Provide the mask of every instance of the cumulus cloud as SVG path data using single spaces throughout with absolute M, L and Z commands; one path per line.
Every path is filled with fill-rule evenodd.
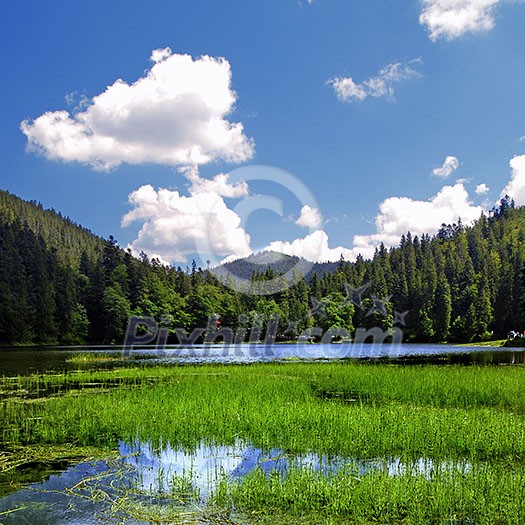
M 446 156 L 446 157 L 442 166 L 434 169 L 433 171 L 433 175 L 438 177 L 445 178 L 449 177 L 452 173 L 458 169 L 459 163 L 458 159 L 454 156 Z
M 525 205 L 525 155 L 519 155 L 521 156 L 516 156 L 510 160 L 511 174 L 510 180 L 502 191 L 500 196 L 501 198 L 508 195 L 514 199 L 516 205 L 520 206 Z
M 468 193 L 463 184 L 458 183 L 454 185 L 444 186 L 437 194 L 427 200 L 416 200 L 406 197 L 389 197 L 381 203 L 375 220 L 376 232 L 368 235 L 357 235 L 353 237 L 352 247 L 348 248 L 341 246 L 330 248 L 328 234 L 322 230 L 317 230 L 306 236 L 290 242 L 274 241 L 266 249 L 302 257 L 313 262 L 332 261 L 337 261 L 341 255 L 347 260 L 354 261 L 359 254 L 366 258 L 372 258 L 377 247 L 382 243 L 388 248 L 399 244 L 401 236 L 411 231 L 412 235 L 436 234 L 443 223 L 452 224 L 460 218 L 464 224 L 470 224 L 479 217 L 484 209 L 480 206 L 475 206 L 471 203 Z
M 467 33 L 474 33 L 488 31 L 494 27 L 495 8 L 503 0 L 423 0 L 423 9 L 419 17 L 420 24 L 426 26 L 431 40 L 435 41 L 441 38 L 451 40 L 459 37 Z
M 213 193 L 223 197 L 235 198 L 247 196 L 249 191 L 247 183 L 243 181 L 235 184 L 229 183 L 229 175 L 222 173 L 218 174 L 211 179 L 201 178 L 198 171 L 195 167 L 184 167 L 179 170 L 191 183 L 189 190 L 190 195 L 195 195 L 203 193 Z
M 452 186 L 445 186 L 435 195 L 427 201 L 416 200 L 406 197 L 389 197 L 380 204 L 379 213 L 375 218 L 376 233 L 369 235 L 356 235 L 353 239 L 353 251 L 361 253 L 365 258 L 373 256 L 374 250 L 382 242 L 388 247 L 397 245 L 402 235 L 410 231 L 413 235 L 436 234 L 442 223 L 451 224 L 461 219 L 464 224 L 470 224 L 479 217 L 483 211 L 482 207 L 473 205 L 465 188 L 460 182 Z
M 415 59 L 406 64 L 399 62 L 393 63 L 386 66 L 374 77 L 369 78 L 361 83 L 357 83 L 350 77 L 336 77 L 327 81 L 327 84 L 332 86 L 338 99 L 343 102 L 350 102 L 362 101 L 369 97 L 379 98 L 384 97 L 392 99 L 394 95 L 394 85 L 409 79 L 420 77 L 420 73 L 413 69 L 412 65 L 421 63 L 421 59 Z
M 317 230 L 302 238 L 298 238 L 291 242 L 279 241 L 275 241 L 269 244 L 265 249 L 275 251 L 289 255 L 301 257 L 312 262 L 338 261 L 342 255 L 346 260 L 353 260 L 357 254 L 352 250 L 339 246 L 335 248 L 329 248 L 328 234 L 322 230 Z
M 155 190 L 151 185 L 145 185 L 130 194 L 129 199 L 132 208 L 122 219 L 122 226 L 126 227 L 135 221 L 143 223 L 136 239 L 130 246 L 135 253 L 142 251 L 167 263 L 186 262 L 188 255 L 198 253 L 203 258 L 209 254 L 224 256 L 226 261 L 244 257 L 252 253 L 249 234 L 243 229 L 241 219 L 237 213 L 226 205 L 222 196 L 244 196 L 244 190 L 222 178 L 207 180 L 200 178 L 195 171 L 190 170 L 188 178 L 192 183 L 189 196 L 181 196 L 178 191 L 163 189 Z M 273 241 L 264 249 L 302 257 L 312 262 L 337 261 L 342 256 L 351 262 L 360 254 L 367 259 L 373 257 L 376 248 L 383 242 L 386 247 L 397 246 L 401 237 L 409 231 L 414 235 L 436 234 L 442 223 L 455 223 L 459 218 L 468 225 L 481 215 L 483 208 L 472 204 L 463 183 L 442 187 L 437 194 L 427 200 L 416 200 L 406 197 L 390 197 L 381 203 L 375 220 L 376 232 L 368 235 L 354 235 L 352 248 L 340 246 L 330 247 L 328 235 L 324 230 L 318 229 L 303 237 L 290 241 Z M 525 202 L 525 155 L 512 160 L 513 175 L 509 185 L 516 189 L 518 184 L 522 193 L 513 192 L 512 196 L 516 195 Z M 312 210 L 319 212 L 314 208 L 303 207 L 301 214 L 307 227 L 315 228 Z M 217 191 L 207 191 L 206 182 Z M 507 187 L 503 193 L 511 194 Z M 477 187 L 484 190 L 485 184 Z
M 34 120 L 24 120 L 20 126 L 27 139 L 27 149 L 40 154 L 51 160 L 83 162 L 100 171 L 109 171 L 124 162 L 131 164 L 154 163 L 170 165 L 200 165 L 219 159 L 234 162 L 241 162 L 253 157 L 254 142 L 246 136 L 242 124 L 230 122 L 227 117 L 234 109 L 236 94 L 231 87 L 231 71 L 229 62 L 222 58 L 203 56 L 195 60 L 189 55 L 173 54 L 169 48 L 153 50 L 151 57 L 154 66 L 131 85 L 119 79 L 76 111 L 48 111 Z
M 384 200 L 379 207 L 379 212 L 375 219 L 375 232 L 368 235 L 354 235 L 351 249 L 343 247 L 330 248 L 328 236 L 324 231 L 318 230 L 309 235 L 291 242 L 273 242 L 267 248 L 314 261 L 338 260 L 341 254 L 348 260 L 354 260 L 359 253 L 365 258 L 372 258 L 376 249 L 382 242 L 387 248 L 399 245 L 400 237 L 410 231 L 413 235 L 436 234 L 443 223 L 448 224 L 457 223 L 459 217 L 464 224 L 470 224 L 477 219 L 490 203 L 486 202 L 479 206 L 473 204 L 463 182 L 457 180 L 456 184 L 443 186 L 436 194 L 427 200 L 417 200 L 406 197 L 391 197 Z M 516 205 L 525 205 L 525 155 L 519 155 L 510 160 L 511 178 L 501 192 L 500 199 L 509 194 L 515 201 Z M 481 183 L 475 187 L 476 194 L 483 195 L 491 191 L 487 184 Z
M 476 194 L 481 195 L 488 193 L 490 190 L 490 188 L 484 183 L 480 183 L 482 184 L 477 185 L 475 189 Z
M 305 204 L 301 209 L 299 218 L 295 222 L 298 226 L 315 229 L 319 227 L 322 223 L 322 216 L 319 210 L 316 208 L 311 207 Z
M 204 256 L 208 254 L 233 255 L 242 257 L 250 254 L 250 236 L 241 226 L 241 219 L 233 210 L 229 209 L 221 196 L 214 192 L 197 192 L 189 196 L 181 196 L 179 192 L 161 188 L 156 190 L 150 185 L 144 185 L 129 195 L 129 202 L 132 208 L 122 219 L 123 228 L 138 220 L 143 223 L 136 240 L 129 247 L 136 253 L 143 251 L 151 257 L 158 257 L 165 262 L 186 262 L 188 254 L 199 253 Z

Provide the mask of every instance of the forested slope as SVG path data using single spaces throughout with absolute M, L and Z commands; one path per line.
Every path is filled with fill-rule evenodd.
M 318 326 L 324 330 L 336 326 L 352 331 L 357 327 L 380 327 L 385 330 L 395 325 L 403 329 L 406 341 L 450 341 L 463 342 L 503 337 L 511 330 L 525 330 L 524 276 L 525 250 L 525 208 L 514 208 L 512 199 L 504 199 L 488 217 L 483 216 L 472 226 L 444 225 L 436 236 L 412 237 L 409 233 L 401 239 L 398 247 L 388 250 L 381 246 L 371 261 L 341 262 L 325 266 L 331 269 L 321 277 L 314 271 L 308 279 L 301 277 L 296 285 L 269 295 L 240 294 L 219 281 L 213 273 L 193 266 L 185 269 L 164 266 L 143 256 L 139 260 L 120 248 L 113 239 L 104 240 L 35 202 L 26 202 L 6 192 L 0 192 L 0 344 L 72 344 L 89 342 L 122 343 L 129 315 L 148 315 L 189 331 L 196 327 L 206 327 L 208 318 L 214 315 L 224 325 L 236 330 L 241 323 L 248 328 L 257 324 L 263 329 L 272 313 L 280 316 L 277 339 L 292 339 L 307 327 Z M 249 272 L 255 289 L 261 281 L 279 278 L 279 267 L 255 265 L 253 257 L 246 262 L 240 261 L 233 266 Z M 285 256 L 281 262 L 283 271 L 287 270 L 291 260 Z M 356 289 L 362 288 L 361 300 L 356 300 Z
M 45 210 L 41 204 L 34 201 L 28 202 L 0 189 L 0 222 L 10 224 L 14 222 L 27 225 L 29 229 L 44 240 L 47 245 L 56 249 L 58 258 L 61 263 L 78 268 L 83 253 L 93 261 L 97 258 L 104 241 L 90 231 L 74 223 L 68 218 L 63 217 L 60 213 L 53 210 Z

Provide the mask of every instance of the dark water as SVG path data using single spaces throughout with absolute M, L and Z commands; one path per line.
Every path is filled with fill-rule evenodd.
M 121 346 L 43 347 L 0 347 L 0 375 L 9 376 L 45 372 L 54 372 L 87 368 L 110 368 L 126 366 L 164 364 L 240 363 L 296 360 L 335 360 L 344 359 L 386 361 L 404 364 L 434 363 L 439 364 L 525 364 L 525 351 L 496 347 L 472 347 L 448 345 L 420 344 L 280 344 L 273 345 L 254 344 L 246 345 L 195 345 L 191 347 L 169 346 L 160 350 L 154 347 L 143 347 L 124 352 Z M 97 356 L 97 360 L 83 362 L 75 359 L 87 353 Z

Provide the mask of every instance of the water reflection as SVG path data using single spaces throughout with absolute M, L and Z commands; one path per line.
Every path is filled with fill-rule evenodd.
M 19 525 L 23 524 L 34 525 L 90 525 L 101 524 L 96 516 L 100 506 L 96 502 L 77 498 L 71 495 L 67 495 L 64 491 L 85 479 L 107 471 L 108 466 L 104 461 L 95 463 L 83 463 L 69 468 L 62 473 L 50 475 L 45 481 L 31 485 L 27 488 L 18 491 L 0 499 L 0 522 L 5 525 Z
M 212 446 L 203 444 L 190 451 L 167 446 L 156 452 L 149 443 L 120 443 L 119 451 L 124 457 L 124 461 L 134 466 L 139 482 L 138 487 L 142 490 L 154 492 L 170 491 L 170 479 L 176 476 L 181 476 L 190 481 L 204 499 L 214 489 L 218 481 L 225 477 L 235 480 L 239 480 L 256 469 L 260 469 L 267 475 L 276 470 L 284 476 L 292 468 L 306 469 L 325 474 L 334 473 L 344 467 L 350 467 L 356 474 L 364 475 L 372 471 L 381 471 L 393 477 L 409 473 L 413 475 L 422 475 L 429 478 L 437 471 L 452 470 L 464 472 L 471 467 L 465 462 L 436 462 L 428 458 L 420 458 L 414 461 L 408 462 L 399 458 L 383 459 L 358 459 L 314 454 L 290 455 L 277 448 L 266 451 L 246 444 L 238 443 L 232 446 Z
M 45 372 L 74 370 L 91 368 L 104 369 L 126 366 L 163 364 L 170 365 L 216 363 L 244 363 L 298 360 L 315 360 L 330 361 L 347 359 L 408 364 L 434 363 L 441 364 L 525 364 L 525 351 L 497 347 L 472 347 L 431 344 L 278 344 L 273 345 L 249 344 L 224 346 L 220 345 L 168 346 L 160 351 L 154 347 L 137 347 L 123 355 L 122 347 L 101 346 L 65 347 L 0 348 L 0 374 L 7 376 Z M 83 360 L 78 358 L 86 354 L 95 358 Z
M 117 463 L 98 462 L 76 465 L 59 474 L 50 475 L 48 479 L 0 499 L 0 515 L 4 524 L 38 523 L 44 525 L 101 523 L 94 517 L 104 511 L 104 505 L 121 490 L 141 501 L 146 497 L 155 497 L 156 502 L 170 501 L 168 495 L 174 491 L 174 480 L 182 478 L 188 482 L 194 499 L 187 504 L 203 505 L 218 482 L 226 477 L 236 482 L 256 469 L 260 469 L 266 474 L 276 471 L 284 476 L 292 468 L 308 469 L 325 474 L 334 473 L 344 467 L 351 468 L 356 475 L 364 475 L 372 471 L 380 471 L 392 476 L 408 474 L 431 478 L 433 473 L 446 471 L 465 472 L 471 468 L 467 462 L 435 462 L 425 457 L 408 463 L 399 458 L 366 460 L 361 460 L 312 454 L 289 456 L 279 449 L 265 451 L 240 442 L 230 446 L 202 444 L 191 451 L 167 446 L 157 451 L 148 443 L 129 443 L 121 442 L 118 449 L 122 457 Z M 93 491 L 110 496 L 97 501 L 88 497 Z M 19 509 L 11 514 L 1 514 L 12 509 Z

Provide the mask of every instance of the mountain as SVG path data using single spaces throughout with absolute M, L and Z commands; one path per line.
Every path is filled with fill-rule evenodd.
M 73 267 L 78 268 L 83 253 L 92 261 L 96 260 L 104 245 L 104 240 L 87 229 L 76 224 L 68 218 L 62 216 L 60 212 L 44 209 L 42 204 L 32 201 L 28 202 L 4 190 L 0 190 L 0 222 L 7 224 L 17 222 L 22 225 L 26 225 L 36 236 L 40 236 L 48 248 L 55 250 L 60 263 Z
M 82 254 L 86 255 L 91 261 L 96 261 L 104 248 L 105 240 L 92 232 L 52 209 L 45 209 L 42 204 L 35 201 L 26 201 L 4 190 L 0 190 L 0 221 L 9 224 L 16 221 L 27 226 L 36 235 L 42 237 L 47 247 L 55 251 L 59 262 L 78 270 Z M 326 272 L 334 271 L 338 264 L 333 262 L 319 263 L 313 263 L 301 258 L 272 251 L 265 251 L 224 264 L 212 270 L 218 276 L 228 273 L 243 279 L 251 279 L 254 274 L 261 274 L 269 270 L 276 275 L 284 274 L 293 269 L 308 279 L 315 273 L 320 277 Z
M 256 254 L 252 254 L 247 257 L 238 259 L 221 265 L 211 271 L 220 278 L 230 275 L 240 279 L 249 280 L 255 275 L 271 274 L 277 276 L 285 274 L 294 271 L 303 276 L 305 276 L 308 282 L 315 272 L 320 279 L 325 272 L 332 272 L 338 267 L 339 263 L 335 262 L 314 263 L 302 258 L 273 251 L 264 251 Z
M 169 342 L 177 342 L 175 328 L 191 333 L 196 328 L 210 329 L 209 319 L 214 319 L 234 333 L 262 333 L 273 321 L 277 340 L 290 340 L 314 326 L 323 332 L 334 329 L 352 334 L 358 328 L 402 331 L 404 340 L 423 342 L 468 342 L 504 337 L 512 330 L 523 333 L 525 326 L 525 207 L 516 208 L 510 198 L 502 199 L 500 206 L 468 227 L 461 224 L 443 225 L 435 237 L 403 235 L 398 246 L 390 249 L 380 246 L 372 260 L 314 264 L 299 258 L 272 252 L 264 252 L 231 262 L 209 271 L 192 266 L 191 270 L 165 266 L 144 256 L 137 258 L 119 247 L 114 239 L 103 239 L 52 210 L 46 210 L 38 203 L 24 201 L 6 192 L 0 192 L 0 344 L 42 344 L 123 343 L 130 316 L 146 316 L 169 328 Z M 244 287 L 232 286 L 234 278 L 244 280 Z

